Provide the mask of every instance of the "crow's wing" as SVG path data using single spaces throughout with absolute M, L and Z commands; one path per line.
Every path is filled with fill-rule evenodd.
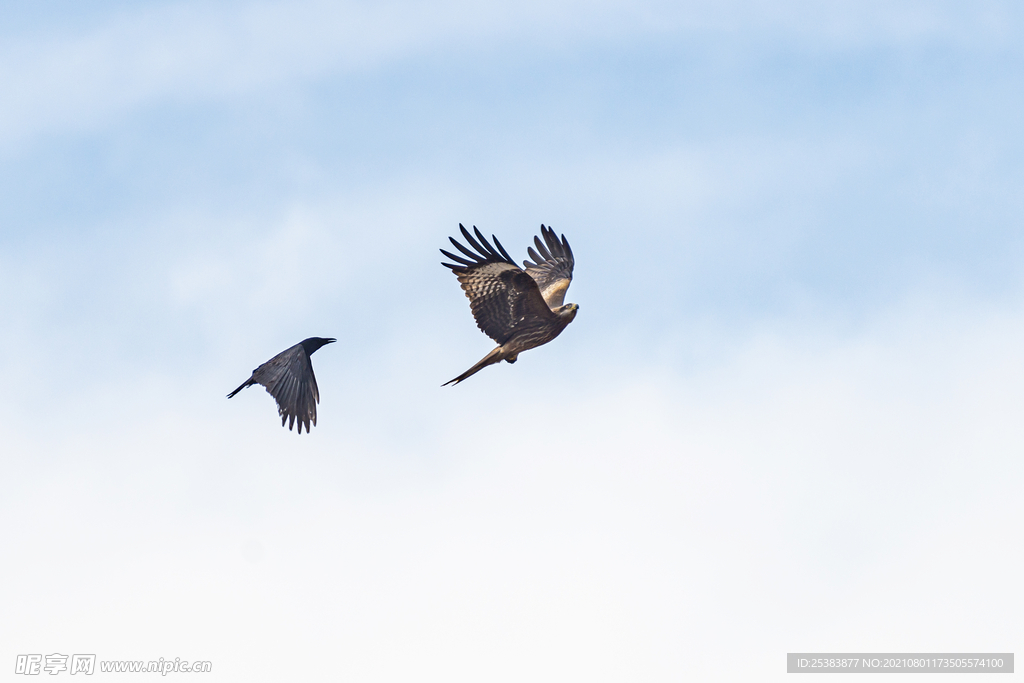
M 528 254 L 533 261 L 524 261 L 525 270 L 537 283 L 543 297 L 548 306 L 553 309 L 563 305 L 566 291 L 571 282 L 574 263 L 572 251 L 564 235 L 559 239 L 551 228 L 541 224 L 541 231 L 544 241 L 535 236 L 534 241 L 538 251 L 529 246 Z
M 316 406 L 319 400 L 318 388 L 310 359 L 301 343 L 282 352 L 254 370 L 251 378 L 228 396 L 229 398 L 245 387 L 254 384 L 263 385 L 274 398 L 277 403 L 283 427 L 287 421 L 290 431 L 297 420 L 299 424 L 298 433 L 302 433 L 303 425 L 308 433 L 310 429 L 310 422 L 315 426 L 317 421 Z

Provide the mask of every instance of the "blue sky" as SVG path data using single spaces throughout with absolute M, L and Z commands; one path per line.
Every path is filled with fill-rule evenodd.
M 215 681 L 339 675 L 356 680 L 781 679 L 786 651 L 1012 651 L 1021 639 L 1020 467 L 1024 324 L 1022 218 L 1024 68 L 1021 11 L 1012 3 L 435 3 L 236 3 L 53 3 L 3 11 L 0 39 L 0 363 L 10 388 L 1 399 L 0 545 L 8 587 L 0 590 L 0 659 L 31 652 L 96 652 L 101 659 L 212 659 Z M 438 251 L 462 222 L 496 235 L 519 260 L 542 222 L 567 235 L 578 261 L 569 297 L 581 312 L 558 340 L 456 387 L 439 388 L 490 350 Z M 314 357 L 322 397 L 317 428 L 300 438 L 279 427 L 271 397 L 256 389 L 223 399 L 256 365 L 305 336 L 338 337 Z M 734 646 L 748 653 L 716 669 Z

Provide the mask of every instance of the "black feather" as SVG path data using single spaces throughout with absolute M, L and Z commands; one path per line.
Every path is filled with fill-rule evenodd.
M 508 254 L 497 238 L 497 237 L 492 234 L 492 238 L 497 247 L 500 251 L 501 254 L 507 262 L 515 264 L 514 260 L 508 255 Z
M 486 256 L 489 252 L 479 245 L 466 228 L 460 224 L 460 228 L 464 237 L 471 247 L 476 250 L 480 254 Z
M 465 266 L 470 266 L 475 265 L 478 261 L 471 261 L 462 257 L 453 254 L 445 250 L 439 250 L 442 254 L 448 258 L 453 260 Z M 448 264 L 444 264 L 446 267 L 453 268 L 459 267 Z
M 539 252 L 542 256 L 544 260 L 551 260 L 552 256 L 545 245 L 541 241 L 539 237 L 535 236 L 534 239 L 536 245 Z M 545 233 L 545 238 L 547 238 L 547 234 Z M 543 227 L 542 228 L 542 232 L 544 232 Z
M 484 248 L 483 252 L 490 258 L 496 258 L 498 255 L 495 249 L 490 244 L 476 226 L 474 226 L 474 231 L 477 237 Z
M 480 255 L 470 250 L 466 247 L 453 238 L 449 237 L 450 240 L 455 247 L 464 254 L 472 259 L 477 264 L 480 260 Z

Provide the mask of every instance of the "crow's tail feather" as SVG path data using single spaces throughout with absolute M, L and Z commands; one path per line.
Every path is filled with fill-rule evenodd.
M 255 379 L 251 378 L 245 382 L 233 391 L 227 395 L 227 398 L 231 398 L 243 389 L 254 384 L 254 380 Z

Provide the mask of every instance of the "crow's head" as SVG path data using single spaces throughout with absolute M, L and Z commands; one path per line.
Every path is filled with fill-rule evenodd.
M 323 346 L 336 341 L 334 338 L 329 338 L 311 337 L 302 341 L 301 344 L 307 356 L 309 356 Z

